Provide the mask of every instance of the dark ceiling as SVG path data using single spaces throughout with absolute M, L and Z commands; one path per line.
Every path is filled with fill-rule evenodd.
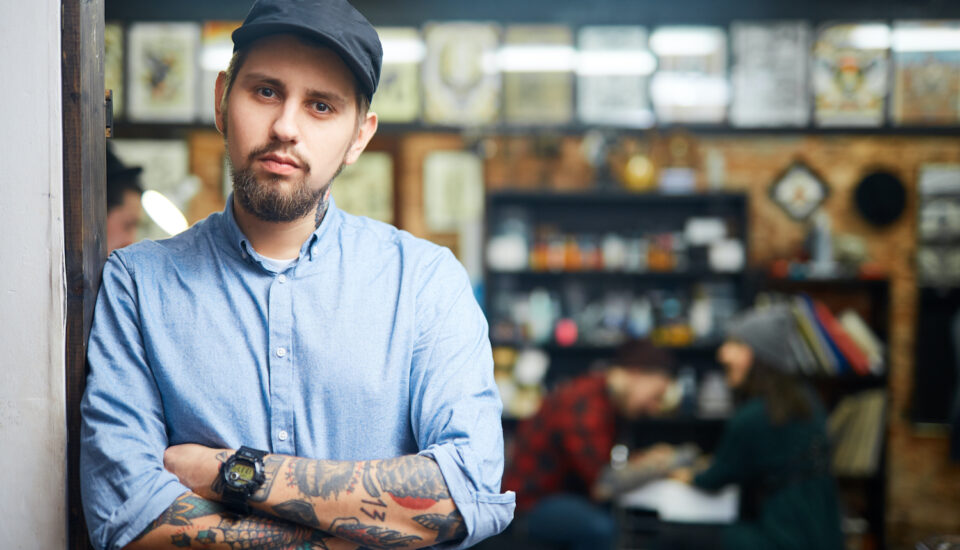
M 594 24 L 637 24 L 649 26 L 661 24 L 695 23 L 724 25 L 735 19 L 769 20 L 774 19 L 803 19 L 816 22 L 835 20 L 943 19 L 960 17 L 960 0 L 643 0 L 354 0 L 354 4 L 376 25 L 403 25 L 418 26 L 427 21 L 472 20 L 487 20 L 501 22 L 555 22 L 573 25 Z M 252 1 L 245 0 L 105 0 L 106 20 L 235 20 L 243 18 Z

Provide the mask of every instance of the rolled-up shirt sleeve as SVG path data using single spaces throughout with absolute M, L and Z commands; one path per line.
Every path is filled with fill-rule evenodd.
M 98 549 L 117 549 L 128 544 L 181 495 L 189 490 L 163 468 L 163 453 L 168 445 L 161 398 L 145 354 L 140 329 L 135 283 L 120 253 L 113 253 L 104 267 L 102 284 L 97 300 L 88 347 L 89 374 L 81 406 L 82 423 L 81 436 L 80 483 L 86 521 L 92 543 Z
M 428 270 L 429 276 L 422 282 L 418 304 L 418 337 L 413 353 L 411 377 L 411 418 L 413 430 L 421 449 L 420 454 L 434 459 L 439 466 L 452 498 L 464 520 L 467 535 L 464 540 L 445 545 L 452 548 L 466 548 L 503 531 L 512 520 L 515 507 L 515 493 L 500 493 L 504 461 L 501 415 L 502 405 L 494 380 L 492 358 L 486 321 L 473 295 L 466 272 L 446 249 Z

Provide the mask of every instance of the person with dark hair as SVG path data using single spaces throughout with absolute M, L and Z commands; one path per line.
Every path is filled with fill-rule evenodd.
M 835 482 L 830 473 L 830 457 L 824 410 L 818 399 L 799 377 L 791 341 L 797 334 L 794 317 L 787 305 L 776 305 L 763 309 L 753 309 L 734 319 L 728 327 L 726 340 L 718 351 L 718 360 L 725 369 L 727 383 L 734 391 L 738 404 L 735 414 L 729 421 L 711 464 L 698 474 L 687 468 L 674 471 L 672 477 L 709 491 L 733 484 L 740 486 L 748 502 L 752 501 L 755 518 L 747 518 L 723 530 L 722 547 L 731 550 L 840 550 L 844 546 L 840 523 L 840 512 Z M 676 541 L 664 544 L 666 548 L 700 548 L 698 544 Z
M 106 233 L 107 251 L 108 255 L 115 249 L 127 246 L 135 242 L 137 229 L 142 215 L 141 200 L 143 189 L 138 181 L 142 168 L 125 166 L 112 149 L 108 142 L 106 152 L 106 190 L 107 202 Z
M 672 355 L 643 339 L 622 345 L 609 369 L 580 376 L 563 383 L 545 397 L 538 412 L 518 425 L 508 457 L 503 487 L 516 491 L 518 512 L 525 513 L 525 535 L 534 540 L 563 544 L 573 549 L 612 549 L 616 536 L 616 526 L 608 505 L 595 491 L 603 471 L 611 463 L 611 454 L 622 422 L 658 412 L 671 381 Z
M 224 208 L 168 240 L 142 241 L 112 253 L 105 264 L 88 345 L 89 376 L 81 405 L 80 486 L 90 539 L 97 549 L 219 548 L 248 549 L 466 548 L 503 530 L 511 522 L 515 495 L 499 490 L 503 465 L 502 403 L 494 379 L 488 327 L 465 270 L 450 251 L 386 224 L 338 210 L 330 192 L 341 168 L 356 163 L 378 128 L 378 116 L 369 110 L 379 79 L 384 51 L 375 27 L 346 0 L 256 0 L 241 26 L 233 32 L 234 57 L 215 82 L 215 123 L 224 138 L 234 189 Z

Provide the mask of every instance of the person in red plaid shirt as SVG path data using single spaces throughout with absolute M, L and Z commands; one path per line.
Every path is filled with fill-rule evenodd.
M 671 354 L 645 341 L 630 341 L 620 348 L 612 367 L 604 371 L 586 374 L 563 383 L 545 397 L 537 414 L 518 425 L 509 454 L 503 486 L 517 493 L 517 513 L 526 515 L 527 535 L 533 539 L 564 544 L 573 550 L 613 548 L 617 528 L 608 507 L 597 498 L 595 485 L 603 470 L 609 464 L 620 421 L 632 419 L 659 411 L 671 379 L 669 374 L 673 361 Z

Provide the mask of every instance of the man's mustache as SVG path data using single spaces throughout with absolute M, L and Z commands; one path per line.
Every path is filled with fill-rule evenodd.
M 274 153 L 280 153 L 294 158 L 304 173 L 309 173 L 311 169 L 309 164 L 295 151 L 285 149 L 284 143 L 276 142 L 271 142 L 252 151 L 248 156 L 248 166 L 253 163 L 256 159 L 267 154 Z

